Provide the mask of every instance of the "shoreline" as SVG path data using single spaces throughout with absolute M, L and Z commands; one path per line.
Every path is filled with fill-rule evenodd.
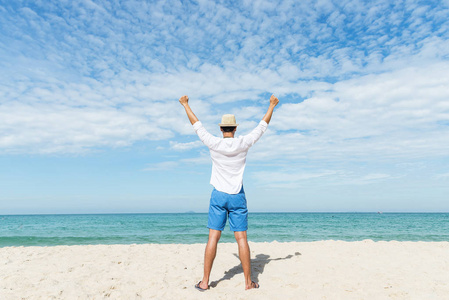
M 111 246 L 143 246 L 147 245 L 152 246 L 192 246 L 201 245 L 205 246 L 207 242 L 207 237 L 204 242 L 186 243 L 133 243 L 97 244 L 71 244 L 49 245 L 30 245 L 8 246 L 0 246 L 0 250 L 8 248 L 14 249 L 15 248 L 23 249 L 28 248 L 43 248 L 66 247 L 81 247 L 104 246 L 108 247 Z M 385 240 L 374 240 L 370 239 L 356 240 L 336 240 L 330 239 L 326 240 L 306 241 L 277 241 L 255 242 L 248 239 L 248 243 L 253 244 L 300 244 L 323 243 L 329 242 L 336 243 L 424 243 L 433 244 L 431 243 L 440 244 L 449 244 L 449 240 L 447 241 L 415 241 Z M 235 241 L 231 242 L 228 241 L 224 242 L 219 241 L 218 245 L 234 245 L 237 243 Z
M 115 298 L 132 299 L 162 298 L 171 299 L 285 299 L 442 299 L 449 294 L 449 242 L 424 242 L 374 241 L 370 240 L 352 241 L 325 240 L 312 242 L 250 242 L 253 277 L 262 286 L 258 290 L 244 291 L 243 276 L 238 257 L 237 243 L 219 243 L 216 260 L 211 275 L 211 289 L 203 293 L 197 291 L 192 286 L 202 278 L 204 243 L 190 244 L 131 244 L 97 245 L 24 246 L 0 247 L 0 264 L 2 268 L 2 279 L 0 283 L 0 299 L 46 299 L 50 298 L 79 299 Z
M 273 240 L 275 241 L 255 242 L 248 239 L 248 243 L 253 244 L 300 244 L 323 243 L 329 242 L 336 243 L 404 243 L 426 243 L 433 244 L 431 243 L 449 244 L 449 240 L 439 241 L 415 241 L 409 240 L 405 241 L 397 240 L 375 240 L 371 239 L 355 240 L 328 239 L 324 240 L 304 241 L 281 241 Z M 0 249 L 11 248 L 33 248 L 31 247 L 40 248 L 67 247 L 79 247 L 102 246 L 142 246 L 146 245 L 163 246 L 187 246 L 206 245 L 207 241 L 207 236 L 204 242 L 186 243 L 133 243 L 97 244 L 75 244 L 45 245 L 33 245 L 5 246 L 1 246 Z M 231 242 L 227 241 L 225 242 L 219 241 L 218 245 L 232 245 L 236 244 L 235 240 Z

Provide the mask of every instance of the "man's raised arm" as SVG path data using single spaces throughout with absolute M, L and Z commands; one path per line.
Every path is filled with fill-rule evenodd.
M 257 127 L 253 129 L 250 133 L 244 136 L 244 142 L 248 148 L 255 144 L 265 131 L 266 131 L 268 123 L 270 122 L 274 109 L 274 108 L 279 102 L 278 98 L 273 95 L 272 95 L 270 99 L 270 104 L 268 109 L 265 115 Z
M 188 103 L 189 98 L 187 97 L 189 96 L 183 95 L 179 100 L 179 101 L 184 107 L 188 117 L 192 125 L 200 120 L 198 120 L 198 119 L 193 112 L 190 107 Z
M 274 110 L 274 108 L 279 102 L 278 98 L 273 95 L 271 95 L 270 100 L 270 104 L 268 109 L 264 117 L 263 116 L 263 121 L 265 121 L 268 125 L 270 121 Z
M 189 100 L 188 96 L 182 96 L 179 100 L 179 101 L 184 107 L 186 111 L 188 117 L 195 131 L 200 139 L 205 145 L 211 149 L 213 149 L 219 141 L 220 139 L 212 135 L 204 128 L 202 124 L 195 115 L 188 104 L 188 100 Z

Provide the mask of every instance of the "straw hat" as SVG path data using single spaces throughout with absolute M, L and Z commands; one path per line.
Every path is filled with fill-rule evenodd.
M 218 125 L 221 127 L 231 127 L 238 126 L 238 124 L 236 124 L 236 120 L 234 115 L 230 114 L 226 114 L 222 116 L 222 122 Z

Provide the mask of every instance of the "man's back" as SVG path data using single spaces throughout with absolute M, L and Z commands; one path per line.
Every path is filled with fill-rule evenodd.
M 263 119 L 256 128 L 248 134 L 234 138 L 219 138 L 212 135 L 206 130 L 200 121 L 192 124 L 201 141 L 209 148 L 212 161 L 212 171 L 210 183 L 219 191 L 231 194 L 237 194 L 241 191 L 243 184 L 243 174 L 245 169 L 247 152 L 252 145 L 254 145 L 266 130 L 268 125 Z

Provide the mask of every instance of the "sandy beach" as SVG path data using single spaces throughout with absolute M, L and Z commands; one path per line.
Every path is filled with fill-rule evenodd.
M 260 283 L 260 289 L 245 291 L 242 272 L 238 258 L 236 243 L 220 243 L 212 274 L 211 289 L 205 292 L 196 291 L 193 286 L 202 276 L 204 244 L 181 244 L 159 245 L 155 244 L 67 246 L 41 247 L 10 247 L 0 248 L 0 299 L 101 299 L 105 298 L 120 299 L 449 299 L 449 242 L 375 242 L 367 240 L 356 242 L 333 241 L 273 243 L 250 243 L 253 268 L 253 278 Z

